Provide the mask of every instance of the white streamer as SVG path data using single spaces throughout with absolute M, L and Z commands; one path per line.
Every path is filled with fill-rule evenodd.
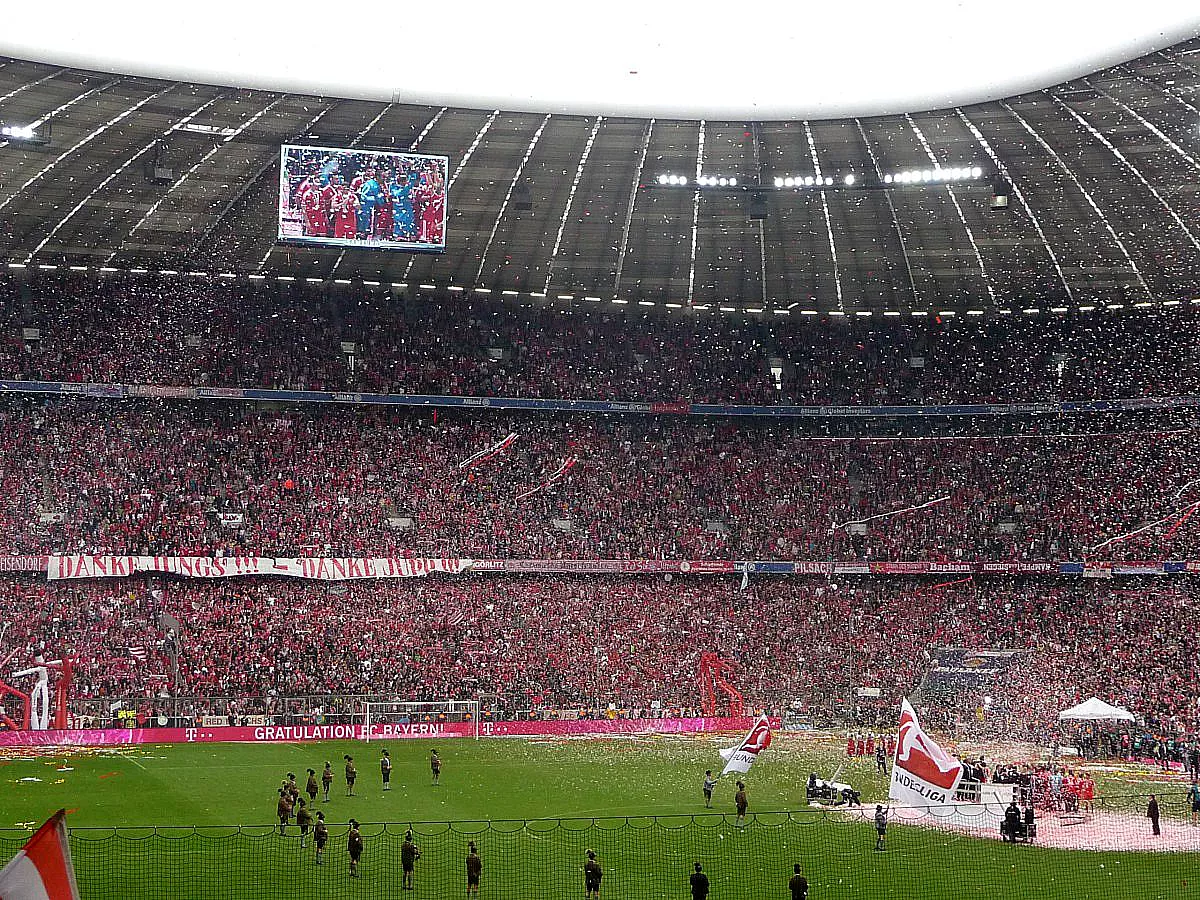
M 1200 506 L 1200 501 L 1196 501 L 1155 520 L 1145 524 L 1130 532 L 1106 540 L 1089 548 L 1087 552 L 1093 552 L 1099 549 L 1135 536 L 1164 523 L 1181 516 Z
M 830 527 L 830 533 L 853 524 L 864 524 L 876 520 L 922 510 L 947 501 L 951 499 L 949 494 L 915 506 L 875 515 L 861 519 L 851 520 Z

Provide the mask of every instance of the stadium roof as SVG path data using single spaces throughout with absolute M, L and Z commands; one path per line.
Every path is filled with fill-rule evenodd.
M 1002 100 L 926 113 L 831 120 L 699 120 L 529 113 L 256 91 L 90 71 L 0 57 L 0 120 L 51 134 L 45 147 L 0 139 L 0 257 L 15 265 L 82 265 L 366 280 L 569 305 L 616 302 L 799 315 L 812 310 L 853 314 L 988 313 L 1187 301 L 1200 293 L 1200 40 L 1193 39 L 1076 80 Z M 440 257 L 276 245 L 278 145 L 294 141 L 447 154 L 452 178 L 447 252 Z M 1002 173 L 1012 187 L 1008 210 L 992 212 L 990 176 L 971 185 L 932 183 L 868 190 L 774 190 L 776 177 L 856 174 L 862 180 L 935 167 L 975 166 Z M 693 189 L 701 172 L 766 185 L 764 221 L 747 219 L 750 194 Z M 146 169 L 161 148 L 174 175 L 169 183 L 152 183 Z M 685 188 L 659 187 L 656 176 L 672 171 L 690 178 Z M 513 202 L 526 188 L 532 210 Z
M 822 118 L 915 112 L 998 99 L 1075 78 L 1195 36 L 1200 28 L 1200 9 L 1185 0 L 1144 0 L 1137 4 L 1111 4 L 1096 16 L 1094 4 L 1071 0 L 1007 0 L 1001 12 L 994 4 L 943 0 L 898 4 L 875 0 L 804 6 L 782 0 L 760 0 L 749 7 L 700 6 L 686 0 L 610 0 L 602 5 L 533 0 L 499 3 L 470 0 L 453 5 L 449 21 L 422 8 L 347 12 L 344 19 L 319 0 L 295 0 L 287 4 L 210 0 L 183 22 L 175 22 L 160 4 L 124 3 L 118 16 L 107 4 L 78 4 L 48 28 L 43 8 L 20 3 L 6 13 L 0 53 L 102 71 L 317 95 L 464 107 L 560 113 L 722 119 Z

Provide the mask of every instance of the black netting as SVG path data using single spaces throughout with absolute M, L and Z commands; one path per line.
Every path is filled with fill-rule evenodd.
M 711 900 L 767 900 L 786 897 L 793 864 L 800 862 L 817 898 L 943 898 L 1011 896 L 1029 898 L 1168 898 L 1196 896 L 1193 878 L 1200 877 L 1200 827 L 1191 826 L 1183 809 L 1164 807 L 1163 836 L 1154 836 L 1138 798 L 1125 798 L 1076 817 L 1047 816 L 1039 820 L 1039 835 L 1030 845 L 1001 842 L 997 824 L 1002 811 L 982 808 L 892 815 L 884 852 L 877 852 L 873 810 L 752 814 L 742 827 L 730 815 L 713 815 L 362 825 L 365 847 L 358 878 L 350 877 L 345 824 L 332 826 L 322 865 L 317 863 L 311 833 L 303 846 L 295 825 L 281 836 L 275 826 L 120 828 L 72 828 L 71 845 L 82 897 L 204 900 L 431 897 L 465 897 L 468 842 L 476 842 L 483 866 L 479 896 L 488 900 L 583 897 L 586 851 L 594 850 L 603 868 L 602 896 L 607 900 L 653 900 L 690 897 L 688 878 L 698 860 L 712 883 Z M 411 895 L 402 891 L 401 847 L 409 828 L 420 851 Z M 11 830 L 0 832 L 0 851 L 15 852 L 29 834 Z

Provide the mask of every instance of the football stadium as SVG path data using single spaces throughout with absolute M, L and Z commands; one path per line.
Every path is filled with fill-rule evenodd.
M 374 10 L 214 1 L 205 9 L 12 9 L 0 34 L 0 864 L 0 900 L 317 900 L 415 898 L 679 900 L 1183 900 L 1200 897 L 1200 29 L 1193 5 L 1161 0 L 1122 10 L 1015 0 L 1003 10 L 932 0 L 901 8 L 796 9 L 777 2 L 717 11 L 679 3 Z

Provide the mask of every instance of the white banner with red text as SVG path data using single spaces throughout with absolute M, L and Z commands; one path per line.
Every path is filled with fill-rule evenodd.
M 420 577 L 435 573 L 458 574 L 471 567 L 472 559 L 387 557 L 369 558 L 176 557 L 148 556 L 52 555 L 47 558 L 47 576 L 49 580 L 127 577 L 141 573 L 161 573 L 196 578 L 215 578 L 253 576 L 280 576 L 327 581 Z

